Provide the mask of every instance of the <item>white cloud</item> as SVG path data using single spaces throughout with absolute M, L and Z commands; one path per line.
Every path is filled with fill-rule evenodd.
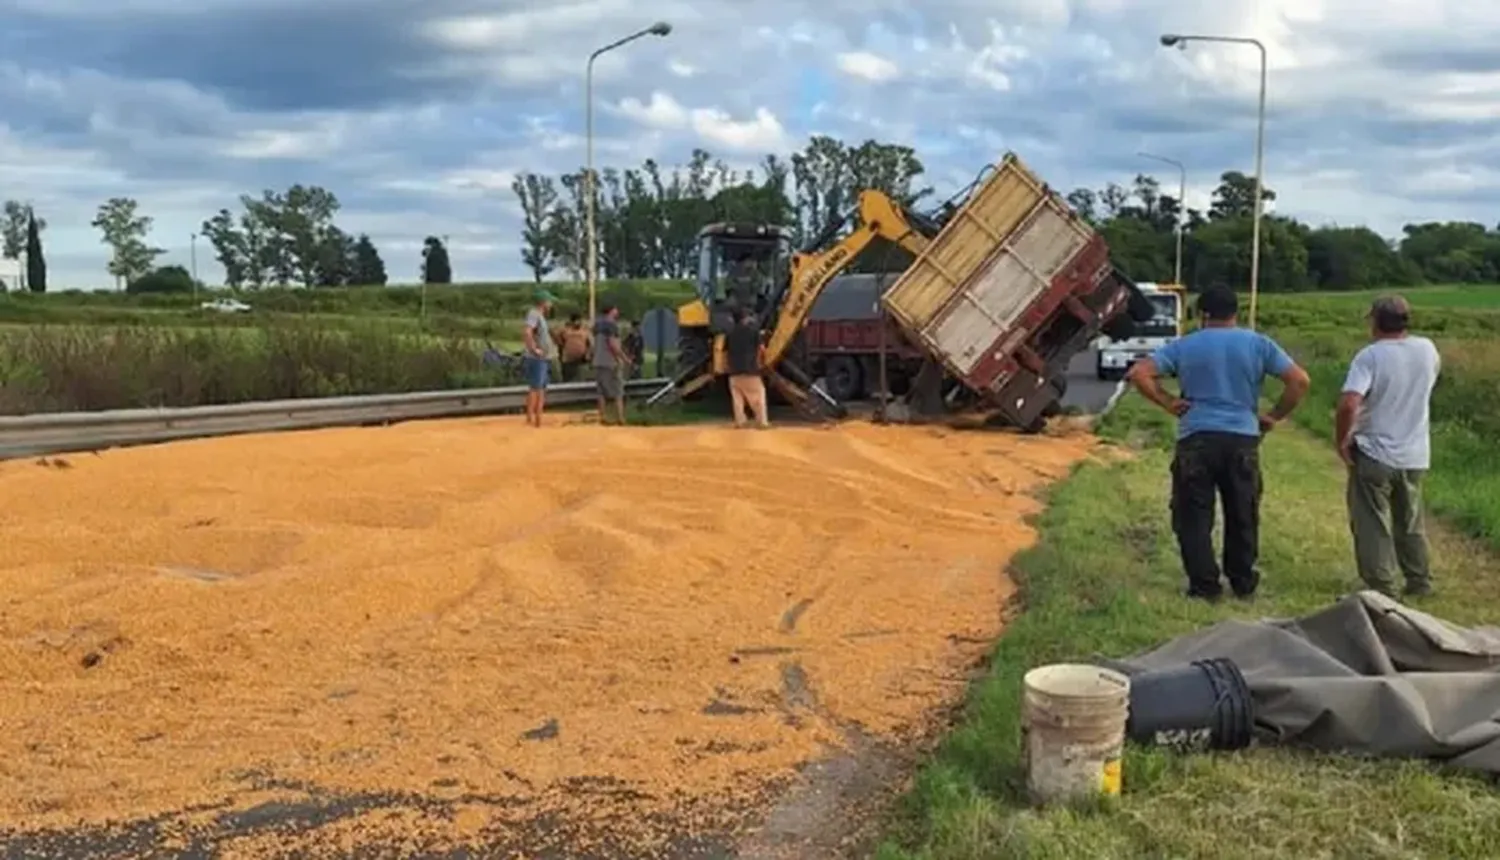
M 781 121 L 766 107 L 756 107 L 749 119 L 737 120 L 725 110 L 715 107 L 688 109 L 667 93 L 655 91 L 645 103 L 634 97 L 623 99 L 618 106 L 619 113 L 643 125 L 661 130 L 690 130 L 705 143 L 737 151 L 770 152 L 786 151 L 791 142 Z
M 892 80 L 899 76 L 901 70 L 895 63 L 883 57 L 864 51 L 838 53 L 836 60 L 838 68 L 846 74 L 875 83 L 880 83 Z

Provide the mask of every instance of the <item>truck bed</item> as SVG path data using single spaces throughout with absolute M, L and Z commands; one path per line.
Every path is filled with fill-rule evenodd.
M 973 391 L 994 394 L 1003 391 L 1020 370 L 1033 377 L 1045 374 L 1036 355 L 1025 355 L 1027 341 L 1042 328 L 1051 325 L 1061 306 L 1088 322 L 1102 306 L 1083 298 L 1094 296 L 1111 273 L 1106 242 L 1016 157 L 1009 152 L 933 241 L 881 298 L 885 308 L 914 342 L 921 345 Z

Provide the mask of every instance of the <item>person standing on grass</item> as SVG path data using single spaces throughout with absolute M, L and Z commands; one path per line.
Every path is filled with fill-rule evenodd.
M 545 406 L 545 394 L 549 381 L 551 362 L 555 352 L 556 346 L 548 330 L 547 317 L 555 302 L 555 298 L 548 290 L 539 290 L 536 294 L 534 306 L 527 311 L 523 328 L 524 353 L 522 363 L 523 376 L 528 389 L 525 402 L 525 410 L 528 424 L 534 427 L 540 427 Z
M 770 427 L 767 412 L 767 394 L 762 374 L 765 352 L 760 330 L 752 314 L 742 306 L 734 311 L 735 324 L 727 334 L 725 346 L 735 428 L 743 428 L 747 423 L 747 406 L 761 428 Z
M 574 382 L 579 381 L 584 363 L 589 360 L 592 347 L 590 332 L 584 327 L 581 314 L 573 313 L 565 325 L 559 330 L 557 338 L 563 382 Z
M 1254 596 L 1260 579 L 1257 563 L 1262 477 L 1259 462 L 1260 438 L 1293 412 L 1308 392 L 1310 377 L 1268 336 L 1237 327 L 1238 297 L 1229 287 L 1214 286 L 1201 294 L 1198 304 L 1202 328 L 1170 343 L 1131 367 L 1128 377 L 1141 394 L 1179 419 L 1176 449 L 1171 469 L 1171 518 L 1188 582 L 1187 597 L 1215 601 L 1222 595 L 1221 571 L 1212 542 L 1216 502 L 1222 502 L 1225 520 L 1221 569 L 1236 596 L 1246 600 Z M 1280 377 L 1285 386 L 1280 400 L 1268 414 L 1258 414 L 1263 379 L 1268 376 Z M 1177 376 L 1182 396 L 1166 393 L 1157 381 L 1160 376 Z
M 644 346 L 643 341 L 642 321 L 638 318 L 630 322 L 628 331 L 625 336 L 622 343 L 625 354 L 629 361 L 629 378 L 637 378 L 643 363 Z
M 1394 598 L 1397 568 L 1403 574 L 1405 596 L 1427 596 L 1432 590 L 1421 483 L 1430 463 L 1429 402 L 1440 372 L 1441 358 L 1432 340 L 1409 334 L 1410 308 L 1404 297 L 1390 296 L 1375 300 L 1369 313 L 1372 341 L 1354 356 L 1343 385 L 1336 413 L 1336 439 L 1340 455 L 1348 467 L 1347 503 L 1359 576 L 1371 588 Z
M 607 404 L 613 403 L 619 425 L 627 424 L 624 395 L 624 376 L 631 363 L 622 346 L 619 328 L 619 308 L 610 303 L 595 322 L 593 328 L 593 365 L 597 387 L 600 422 L 608 424 Z

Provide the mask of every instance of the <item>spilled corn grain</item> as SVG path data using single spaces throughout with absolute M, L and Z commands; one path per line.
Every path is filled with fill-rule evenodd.
M 1023 519 L 1039 507 L 1031 494 L 1087 454 L 1089 437 L 1041 438 L 851 424 L 836 429 L 612 428 L 573 425 L 531 431 L 508 418 L 210 440 L 76 457 L 64 472 L 21 461 L 0 464 L 7 505 L 0 506 L 0 818 L 31 831 L 178 815 L 149 838 L 209 832 L 227 856 L 269 856 L 268 844 L 352 846 L 376 839 L 415 852 L 423 845 L 485 842 L 533 848 L 556 836 L 576 855 L 603 831 L 638 855 L 676 839 L 731 827 L 802 766 L 858 736 L 901 742 L 962 690 L 965 668 L 1000 631 L 1005 560 L 1033 538 Z M 322 824 L 270 836 L 254 816 L 310 817 Z

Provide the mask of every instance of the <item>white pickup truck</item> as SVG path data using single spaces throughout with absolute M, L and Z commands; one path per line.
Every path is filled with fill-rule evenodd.
M 1137 288 L 1148 297 L 1157 310 L 1149 323 L 1137 323 L 1133 337 L 1117 340 L 1101 338 L 1097 343 L 1096 375 L 1101 380 L 1119 380 L 1136 360 L 1149 356 L 1166 343 L 1181 336 L 1185 317 L 1185 290 L 1178 284 L 1138 283 Z

